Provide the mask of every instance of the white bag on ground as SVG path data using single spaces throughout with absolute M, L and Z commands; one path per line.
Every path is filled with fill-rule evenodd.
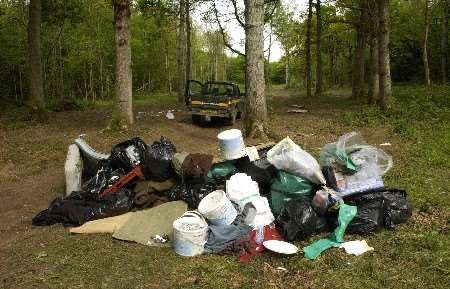
M 249 176 L 244 173 L 238 173 L 230 177 L 230 179 L 226 181 L 226 192 L 230 200 L 239 206 L 239 210 L 241 213 L 246 203 L 250 201 L 251 198 L 260 196 L 258 184 L 254 181 Z
M 267 198 L 259 196 L 251 198 L 250 202 L 247 202 L 244 210 L 246 211 L 245 215 L 249 216 L 245 220 L 246 224 L 254 228 L 261 226 L 265 226 L 271 224 L 275 219 L 271 211 Z M 255 212 L 249 212 L 253 210 Z
M 65 164 L 65 170 L 66 192 L 67 197 L 71 192 L 76 191 L 81 191 L 82 185 L 82 177 L 83 165 L 81 156 L 79 148 L 75 143 L 69 146 Z
M 326 181 L 321 171 L 321 169 L 316 159 L 307 152 L 303 150 L 288 137 L 285 138 L 268 151 L 267 156 L 268 161 L 279 170 L 282 170 L 298 176 L 306 178 L 312 182 L 318 184 L 325 184 Z

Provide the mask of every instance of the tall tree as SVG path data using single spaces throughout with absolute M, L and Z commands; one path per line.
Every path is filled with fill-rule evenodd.
M 322 92 L 322 64 L 321 43 L 322 27 L 321 6 L 321 0 L 317 0 L 316 7 L 316 26 L 317 24 L 316 31 L 316 90 L 315 92 L 316 96 L 320 96 Z
M 245 8 L 245 32 L 246 78 L 246 90 L 245 105 L 244 124 L 245 134 L 250 137 L 261 138 L 265 138 L 264 123 L 267 117 L 267 113 L 265 93 L 264 68 L 264 0 L 244 0 Z
M 449 19 L 448 15 L 449 11 L 449 1 L 447 0 L 442 0 L 442 12 L 441 35 L 441 79 L 442 83 L 446 84 L 448 80 L 447 71 L 447 65 L 448 59 L 447 55 L 448 45 L 448 39 Z
M 389 48 L 389 37 L 390 33 L 389 20 L 389 11 L 390 9 L 389 4 L 390 0 L 378 0 L 378 11 L 379 25 L 378 30 L 379 70 L 380 101 L 380 108 L 386 111 L 389 105 L 392 92 L 391 91 L 390 59 Z
M 42 70 L 41 57 L 41 0 L 31 0 L 29 6 L 28 38 L 28 47 L 30 70 L 30 94 L 29 105 L 33 116 L 40 120 L 43 120 L 47 118 L 45 107 L 44 94 Z
M 191 25 L 191 20 L 190 11 L 191 7 L 190 0 L 184 0 L 186 1 L 185 6 L 185 14 L 186 26 L 185 24 L 186 30 L 186 80 L 192 79 L 191 78 L 192 73 L 191 64 L 192 60 L 191 53 Z
M 129 27 L 129 22 L 131 15 L 130 4 L 130 0 L 113 0 L 114 18 L 115 42 L 115 84 L 114 103 L 113 116 L 111 124 L 112 128 L 126 129 L 133 124 L 132 95 L 132 80 L 131 57 L 131 37 Z
M 429 0 L 425 0 L 424 16 L 425 22 L 425 27 L 423 43 L 423 60 L 424 66 L 425 82 L 427 86 L 431 85 L 430 75 L 429 64 L 427 47 L 428 41 L 429 28 L 430 24 L 429 17 L 430 19 L 429 12 L 430 9 L 429 4 Z
M 366 0 L 361 0 L 359 8 L 360 14 L 358 22 L 356 24 L 356 45 L 354 55 L 354 59 L 352 73 L 352 95 L 354 98 L 358 98 L 362 96 L 364 90 L 365 78 L 365 54 L 367 39 L 367 23 L 368 15 L 367 4 Z
M 311 99 L 311 85 L 312 81 L 311 72 L 311 41 L 312 11 L 313 1 L 309 0 L 308 7 L 308 11 L 306 27 L 306 41 L 305 46 L 306 44 L 305 63 L 306 67 L 305 71 L 306 75 L 306 85 L 307 97 Z
M 184 102 L 186 81 L 186 53 L 187 53 L 186 49 L 187 45 L 186 30 L 186 0 L 180 0 L 179 3 L 178 31 L 177 38 L 177 60 L 178 82 L 178 102 Z
M 368 99 L 368 104 L 373 104 L 377 102 L 379 98 L 379 71 L 378 48 L 378 41 L 377 37 L 378 29 L 378 10 L 376 1 L 369 1 L 368 6 L 370 17 L 370 32 L 369 36 L 370 56 L 369 66 L 370 70 L 369 78 Z

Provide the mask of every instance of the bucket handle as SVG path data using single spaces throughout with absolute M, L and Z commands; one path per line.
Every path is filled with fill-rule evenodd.
M 183 217 L 198 217 L 202 220 L 206 222 L 203 216 L 199 212 L 195 211 L 189 211 L 185 212 L 182 216 Z

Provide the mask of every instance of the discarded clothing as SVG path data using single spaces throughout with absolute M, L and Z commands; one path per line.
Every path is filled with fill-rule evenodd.
M 197 154 L 190 154 L 186 156 L 182 164 L 182 170 L 183 176 L 188 177 L 205 177 L 210 170 L 212 165 L 213 155 L 200 154 L 196 153 Z
M 340 244 L 339 248 L 344 248 L 346 253 L 348 254 L 352 254 L 358 256 L 370 251 L 374 250 L 374 248 L 369 246 L 365 240 L 357 240 L 353 241 L 350 241 Z
M 112 234 L 113 233 L 126 222 L 127 222 L 133 213 L 129 212 L 124 214 L 112 217 L 90 221 L 85 223 L 81 226 L 75 227 L 70 228 L 69 232 L 72 233 L 83 234 L 104 233 L 108 233 Z
M 136 205 L 142 208 L 154 207 L 155 206 L 168 201 L 168 199 L 165 193 L 169 190 L 176 184 L 176 180 L 173 178 L 163 182 L 145 181 L 137 183 L 134 189 L 135 194 L 134 201 Z
M 102 197 L 96 194 L 92 194 L 88 192 L 74 192 L 65 198 L 57 198 L 51 202 L 49 208 L 44 210 L 35 216 L 32 221 L 33 225 L 37 226 L 52 225 L 57 223 L 61 223 L 66 226 L 78 226 L 83 224 L 88 221 L 114 216 L 125 213 L 130 210 L 133 204 L 133 195 L 130 190 L 122 188 L 114 194 L 110 194 Z
M 176 148 L 173 143 L 161 136 L 161 140 L 153 142 L 151 146 L 147 149 L 146 154 L 146 158 L 144 168 L 144 175 L 147 180 L 164 181 L 171 178 L 175 176 L 175 173 L 172 166 L 172 160 L 176 152 Z
M 288 241 L 298 240 L 299 241 L 304 240 L 315 233 L 326 231 L 328 228 L 327 221 L 324 217 L 319 217 L 312 207 L 309 200 L 301 199 L 294 199 L 285 203 L 276 221 L 277 228 L 283 237 Z
M 218 189 L 214 181 L 208 178 L 193 178 L 191 179 L 187 179 L 173 187 L 173 188 L 166 193 L 170 201 L 182 200 L 188 203 L 189 207 L 195 209 L 203 198 L 214 190 Z
M 347 227 L 357 212 L 357 208 L 354 206 L 350 206 L 342 203 L 339 208 L 338 223 L 340 224 L 335 229 L 330 235 L 328 239 L 323 239 L 319 240 L 304 248 L 305 257 L 310 260 L 314 260 L 319 257 L 322 252 L 330 248 L 335 247 L 339 247 L 340 243 L 344 242 L 344 234 Z
M 223 251 L 225 248 L 236 240 L 249 233 L 251 228 L 243 222 L 242 218 L 237 218 L 232 224 L 228 225 L 223 225 L 219 226 L 211 225 L 209 226 L 209 230 L 207 242 L 205 245 L 205 251 L 212 253 L 217 253 Z
M 187 211 L 187 203 L 180 201 L 175 202 L 169 202 L 153 208 L 134 212 L 133 213 L 126 223 L 121 226 L 114 232 L 113 237 L 117 239 L 128 241 L 133 241 L 144 245 L 153 246 L 171 246 L 170 242 L 163 243 L 155 242 L 155 236 L 158 235 L 162 236 L 167 234 L 169 237 L 169 241 L 173 239 L 172 235 L 173 231 L 173 222 Z
M 252 243 L 249 235 L 246 235 L 232 242 L 228 245 L 221 251 L 217 253 L 220 255 L 230 255 L 238 257 L 238 258 L 247 254 L 250 254 L 255 251 L 256 247 L 256 245 L 253 241 Z
M 184 161 L 189 154 L 190 153 L 185 152 L 181 152 L 179 153 L 175 153 L 173 158 L 172 161 L 172 165 L 177 175 L 182 176 L 183 176 L 183 172 L 182 167 Z

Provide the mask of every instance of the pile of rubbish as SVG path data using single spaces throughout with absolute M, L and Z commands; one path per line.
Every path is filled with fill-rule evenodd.
M 218 144 L 222 160 L 215 163 L 212 155 L 179 151 L 171 141 L 163 137 L 149 145 L 137 137 L 115 145 L 109 154 L 98 153 L 79 137 L 69 148 L 65 166 L 66 196 L 57 198 L 50 203 L 49 207 L 36 215 L 31 222 L 36 226 L 51 225 L 59 223 L 70 228 L 71 233 L 109 233 L 114 238 L 152 246 L 171 246 L 178 255 L 193 256 L 205 253 L 236 256 L 240 261 L 248 261 L 257 254 L 267 249 L 280 254 L 295 254 L 300 250 L 290 242 L 306 240 L 317 234 L 330 233 L 325 237 L 301 249 L 307 259 L 315 260 L 324 251 L 332 247 L 343 248 L 347 253 L 358 255 L 374 249 L 363 240 L 345 242 L 344 234 L 365 235 L 375 233 L 383 228 L 392 229 L 410 218 L 412 210 L 404 190 L 384 187 L 383 176 L 393 165 L 392 158 L 382 150 L 366 143 L 360 135 L 354 132 L 343 135 L 334 143 L 327 144 L 321 151 L 319 161 L 287 137 L 279 142 L 246 147 L 240 130 L 232 129 L 218 134 Z

